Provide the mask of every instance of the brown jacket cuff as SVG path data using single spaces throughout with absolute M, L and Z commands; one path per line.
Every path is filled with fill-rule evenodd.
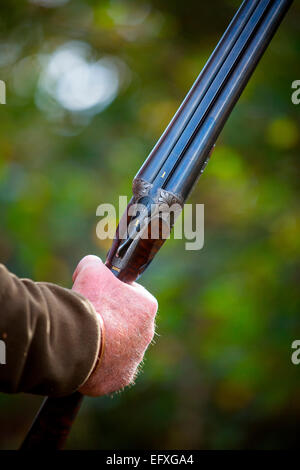
M 50 283 L 36 283 L 28 279 L 20 279 L 8 272 L 6 268 L 0 264 L 0 338 L 4 340 L 6 348 L 6 364 L 0 364 L 0 391 L 8 393 L 25 392 L 53 396 L 60 396 L 67 395 L 78 389 L 89 377 L 96 365 L 101 342 L 101 331 L 98 315 L 90 303 L 82 296 L 75 292 Z

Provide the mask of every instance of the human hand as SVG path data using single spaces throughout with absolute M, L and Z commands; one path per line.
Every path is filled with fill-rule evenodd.
M 74 284 L 72 289 L 84 296 L 91 302 L 98 314 L 102 317 L 105 333 L 105 350 L 99 365 L 79 390 L 83 394 L 91 396 L 99 396 L 114 392 L 134 382 L 139 365 L 142 361 L 146 350 L 153 338 L 155 325 L 154 321 L 158 306 L 156 300 L 147 290 L 137 283 L 127 284 L 117 279 L 98 257 L 90 255 L 83 258 L 78 265 L 73 275 Z

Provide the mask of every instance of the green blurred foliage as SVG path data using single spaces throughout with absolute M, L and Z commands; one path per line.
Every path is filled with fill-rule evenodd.
M 258 67 L 218 141 L 212 159 L 191 198 L 192 203 L 205 203 L 205 246 L 200 252 L 185 251 L 183 241 L 170 239 L 142 280 L 159 300 L 156 344 L 149 349 L 143 369 L 134 387 L 112 397 L 86 399 L 68 442 L 68 447 L 81 449 L 174 448 L 297 448 L 300 415 L 299 368 L 291 363 L 291 342 L 300 337 L 299 300 L 300 215 L 299 208 L 299 107 L 291 103 L 292 81 L 299 79 L 300 23 L 300 4 L 296 1 Z M 7 84 L 7 104 L 0 107 L 0 260 L 18 275 L 71 286 L 71 274 L 79 259 L 90 252 L 104 257 L 109 244 L 96 238 L 96 207 L 103 202 L 117 204 L 119 194 L 130 196 L 132 178 L 167 124 L 213 49 L 239 4 L 239 0 L 187 1 L 74 0 L 53 2 L 44 0 L 11 1 L 1 6 L 0 31 L 0 77 Z M 117 95 L 108 106 L 93 115 L 65 110 L 41 89 L 41 77 L 45 68 L 45 58 L 69 41 L 78 41 L 89 46 L 94 61 L 109 56 L 118 64 L 121 81 Z M 40 402 L 40 397 L 2 395 L 0 399 L 1 448 L 14 448 L 18 446 Z

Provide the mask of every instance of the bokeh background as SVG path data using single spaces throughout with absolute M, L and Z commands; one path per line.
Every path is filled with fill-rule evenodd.
M 291 363 L 292 341 L 300 338 L 299 283 L 300 226 L 299 197 L 299 125 L 300 107 L 291 103 L 292 82 L 300 77 L 300 3 L 295 3 L 263 58 L 218 141 L 213 157 L 189 202 L 205 204 L 205 245 L 201 251 L 185 251 L 185 241 L 169 240 L 142 279 L 142 283 L 159 299 L 158 334 L 155 345 L 148 351 L 143 371 L 134 387 L 112 397 L 86 399 L 66 447 L 72 449 L 196 449 L 297 448 L 299 443 L 300 407 L 299 379 L 300 367 Z M 131 195 L 132 179 L 177 108 L 206 61 L 239 4 L 239 0 L 213 0 L 209 2 L 169 0 L 30 0 L 11 0 L 1 5 L 0 32 L 0 77 L 7 85 L 7 104 L 0 107 L 0 261 L 19 276 L 71 286 L 71 274 L 81 256 L 91 253 L 104 257 L 110 243 L 96 238 L 96 207 L 103 202 L 117 204 L 119 195 Z M 6 450 L 18 447 L 42 399 L 34 396 L 0 394 L 0 447 Z

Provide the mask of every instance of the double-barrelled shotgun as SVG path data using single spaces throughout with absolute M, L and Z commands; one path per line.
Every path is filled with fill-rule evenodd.
M 165 131 L 133 180 L 133 196 L 123 217 L 121 227 L 128 226 L 135 227 L 124 234 L 119 227 L 105 263 L 119 279 L 125 282 L 135 281 L 147 267 L 165 240 L 164 236 L 152 238 L 148 225 L 142 230 L 144 220 L 149 216 L 150 208 L 176 204 L 182 207 L 206 165 L 216 141 L 233 108 L 291 4 L 293 0 L 244 0 L 208 61 Z M 60 449 L 64 444 L 80 406 L 82 395 L 78 392 L 66 397 L 46 399 L 35 420 L 21 448 L 23 450 L 38 449 Z M 134 215 L 130 215 L 130 207 L 138 202 L 145 208 Z M 149 230 L 149 237 L 139 236 L 144 230 Z

